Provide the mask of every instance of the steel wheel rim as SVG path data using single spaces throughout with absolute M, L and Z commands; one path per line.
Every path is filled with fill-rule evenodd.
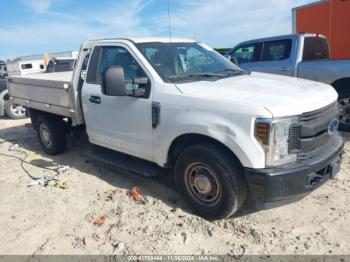
M 341 123 L 346 125 L 350 125 L 350 98 L 344 98 L 340 100 L 339 103 L 340 119 L 339 119 Z
M 26 112 L 25 108 L 23 106 L 19 105 L 11 105 L 11 112 L 15 115 L 19 117 L 24 116 Z
M 40 134 L 41 138 L 41 139 L 46 147 L 49 148 L 52 146 L 52 141 L 50 133 L 48 127 L 43 123 L 41 123 L 39 129 Z
M 193 163 L 186 168 L 185 173 L 185 181 L 186 187 L 192 198 L 198 203 L 202 205 L 210 206 L 214 206 L 220 201 L 222 194 L 222 190 L 220 182 L 219 184 L 219 179 L 216 173 L 211 170 L 208 166 L 202 163 L 196 162 L 198 163 Z

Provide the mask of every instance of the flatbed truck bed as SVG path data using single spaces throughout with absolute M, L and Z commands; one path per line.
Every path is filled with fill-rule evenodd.
M 28 106 L 28 107 L 67 117 L 71 117 L 74 112 L 74 97 L 72 91 L 72 82 L 73 72 L 57 72 L 59 73 L 38 74 L 10 77 L 8 81 L 11 83 L 10 96 L 14 103 Z

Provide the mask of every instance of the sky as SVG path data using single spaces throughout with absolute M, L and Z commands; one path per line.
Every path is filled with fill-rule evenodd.
M 0 59 L 10 59 L 24 55 L 41 54 L 45 52 L 53 52 L 78 50 L 81 44 L 85 39 L 98 38 L 120 37 L 169 36 L 168 0 L 36 0 L 6 0 L 0 2 Z M 172 36 L 193 38 L 204 42 L 213 47 L 232 47 L 239 42 L 251 39 L 282 34 L 288 34 L 292 32 L 292 8 L 301 5 L 315 2 L 315 0 L 215 0 L 169 0 L 171 32 Z

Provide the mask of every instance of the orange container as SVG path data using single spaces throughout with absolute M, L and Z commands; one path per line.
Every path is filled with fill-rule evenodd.
M 331 51 L 331 58 L 336 59 L 350 58 L 350 0 L 324 0 L 318 2 L 303 6 L 298 7 L 293 9 L 293 33 L 300 33 L 305 32 L 312 33 L 319 33 L 327 36 Z

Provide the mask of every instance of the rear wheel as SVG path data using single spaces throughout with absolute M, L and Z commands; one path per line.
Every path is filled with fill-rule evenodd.
M 26 111 L 25 107 L 24 107 L 20 105 L 13 104 L 11 100 L 8 100 L 6 104 L 6 108 L 5 108 L 7 116 L 11 118 L 12 119 L 23 119 L 27 117 L 26 115 Z
M 341 90 L 339 93 L 338 103 L 340 112 L 340 121 L 339 128 L 340 130 L 349 132 L 350 130 L 350 90 L 348 89 L 344 89 L 346 90 Z
M 56 155 L 61 153 L 65 151 L 66 145 L 66 136 L 65 127 L 63 122 L 61 118 L 56 117 L 52 117 L 45 115 L 37 117 L 36 125 L 36 129 L 39 141 L 43 148 L 44 152 L 50 155 Z
M 243 174 L 243 170 L 239 162 L 223 148 L 216 144 L 203 144 L 195 145 L 185 150 L 179 157 L 176 163 L 175 171 L 177 187 L 187 203 L 189 204 L 195 213 L 207 219 L 219 219 L 228 217 L 234 214 L 241 206 L 245 202 L 247 188 Z

